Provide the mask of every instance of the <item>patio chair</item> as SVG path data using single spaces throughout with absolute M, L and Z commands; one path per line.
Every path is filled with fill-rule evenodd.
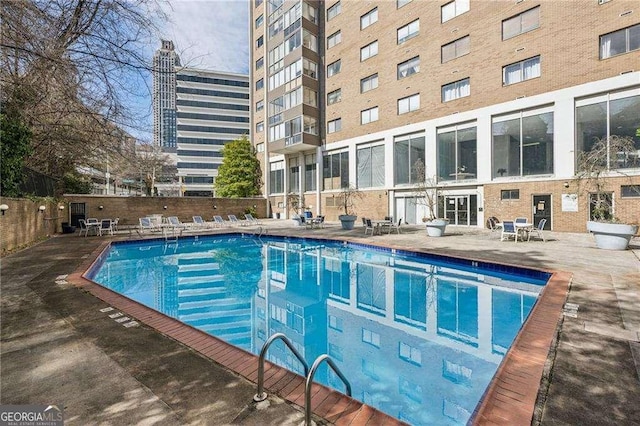
M 213 226 L 213 224 L 209 222 L 204 221 L 204 219 L 200 216 L 192 216 L 194 226 L 198 228 L 209 228 Z
M 487 219 L 486 223 L 488 228 L 493 232 L 494 232 L 501 229 L 502 227 L 499 220 L 496 217 L 492 216 Z
M 527 223 L 528 221 L 528 219 L 524 217 L 518 217 L 515 219 L 515 223 Z
M 103 219 L 100 221 L 100 225 L 98 228 L 98 232 L 101 237 L 104 234 L 108 233 L 113 236 L 113 229 L 112 220 L 110 219 Z
M 118 218 L 120 217 L 116 217 L 112 222 L 112 227 L 114 231 L 118 231 L 118 224 L 120 219 Z
M 86 238 L 88 235 L 88 228 L 84 219 L 79 219 L 79 236 L 82 236 L 83 231 L 84 232 Z
M 375 228 L 372 223 L 371 219 L 370 219 L 366 218 L 368 219 L 363 219 L 365 223 L 365 235 L 367 235 L 367 231 L 371 231 L 371 235 L 374 235 Z
M 516 229 L 513 221 L 504 221 L 502 224 L 501 241 L 505 241 L 504 240 L 509 238 L 512 236 L 514 237 L 516 242 L 517 242 L 518 233 Z
M 392 224 L 388 226 L 388 234 L 392 233 L 393 229 L 394 230 L 398 233 L 396 234 L 400 234 L 400 229 L 402 222 L 402 218 L 399 218 L 397 222 L 398 223 L 392 223 Z
M 543 230 L 546 223 L 547 219 L 541 219 L 537 227 L 533 228 L 529 234 L 529 237 L 532 233 L 536 233 L 537 236 L 543 240 L 543 242 L 547 242 L 546 241 Z
M 237 225 L 244 226 L 248 225 L 248 222 L 244 220 L 240 220 L 235 216 L 237 215 L 228 215 L 229 221 L 232 225 Z
M 144 233 L 146 231 L 152 232 L 158 229 L 157 227 L 149 217 L 141 217 L 143 218 L 139 218 L 139 228 L 138 232 L 140 233 Z

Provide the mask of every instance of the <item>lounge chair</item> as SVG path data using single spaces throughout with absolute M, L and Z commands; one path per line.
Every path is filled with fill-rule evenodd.
M 244 226 L 248 225 L 248 222 L 245 220 L 240 220 L 234 215 L 228 215 L 229 221 L 232 225 L 237 225 Z
M 505 241 L 504 240 L 509 238 L 512 236 L 514 237 L 516 242 L 517 242 L 518 236 L 518 232 L 515 226 L 513 221 L 504 221 L 502 224 L 501 241 Z
M 529 236 L 533 233 L 537 233 L 538 238 L 541 238 L 545 243 L 546 241 L 543 231 L 547 220 L 548 219 L 541 219 L 537 227 L 533 228 L 529 234 Z
M 215 224 L 215 223 L 203 221 L 205 220 L 200 216 L 193 216 L 193 221 L 194 227 L 201 228 L 210 228 L 216 225 Z
M 167 224 L 165 224 L 165 227 L 169 228 L 178 229 L 187 229 L 188 227 L 187 223 L 182 223 L 178 218 L 177 216 L 170 216 L 168 217 L 167 218 Z
M 245 219 L 249 224 L 256 225 L 262 225 L 261 221 L 260 221 L 251 215 L 253 214 L 245 214 Z
M 215 225 L 216 226 L 221 227 L 230 225 L 228 224 L 230 223 L 226 221 L 219 215 L 217 215 L 213 217 L 213 218 Z
M 146 231 L 152 232 L 157 230 L 159 229 L 149 217 L 141 217 L 143 218 L 139 218 L 139 228 L 138 232 L 140 233 L 144 233 Z
M 103 219 L 100 221 L 100 225 L 98 228 L 98 232 L 101 237 L 104 234 L 108 233 L 113 236 L 113 229 L 112 220 L 110 219 Z

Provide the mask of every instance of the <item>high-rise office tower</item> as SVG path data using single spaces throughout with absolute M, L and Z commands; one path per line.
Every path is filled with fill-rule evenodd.
M 173 42 L 168 40 L 161 40 L 161 48 L 156 51 L 153 58 L 153 96 L 154 146 L 159 147 L 166 152 L 175 152 L 176 148 L 176 67 L 180 67 L 180 59 L 178 55 L 175 51 Z
M 535 224 L 546 218 L 546 229 L 582 232 L 593 208 L 589 195 L 580 197 L 573 182 L 580 152 L 590 151 L 596 139 L 614 135 L 631 137 L 638 151 L 617 162 L 626 170 L 626 177 L 610 174 L 607 189 L 616 209 L 610 213 L 632 220 L 639 214 L 636 188 L 640 189 L 640 20 L 633 0 L 587 0 L 578 8 L 566 2 L 532 0 L 506 1 L 457 0 L 440 2 L 412 0 L 370 1 L 253 0 L 250 4 L 252 56 L 251 65 L 253 141 L 263 164 L 265 192 L 275 213 L 291 215 L 290 198 L 302 199 L 305 206 L 333 221 L 340 215 L 339 190 L 347 184 L 356 186 L 365 194 L 356 207 L 357 215 L 378 218 L 389 216 L 416 224 L 430 213 L 416 191 L 417 166 L 422 165 L 438 193 L 437 215 L 458 226 L 482 227 L 491 215 L 504 220 L 523 215 Z

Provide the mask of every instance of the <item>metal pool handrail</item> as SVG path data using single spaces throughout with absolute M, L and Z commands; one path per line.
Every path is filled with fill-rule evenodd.
M 313 381 L 313 378 L 317 369 L 323 361 L 327 361 L 328 364 L 344 383 L 346 387 L 346 394 L 351 397 L 351 386 L 349 382 L 337 366 L 332 360 L 328 354 L 324 354 L 317 357 L 306 377 L 305 390 L 305 425 L 311 425 L 311 389 Z
M 268 349 L 273 342 L 278 339 L 282 340 L 302 364 L 305 372 L 305 377 L 309 376 L 309 369 L 308 365 L 301 354 L 297 351 L 289 339 L 282 333 L 274 333 L 264 344 L 259 355 L 258 366 L 258 386 L 256 395 L 252 398 L 256 402 L 264 401 L 267 397 L 267 393 L 264 390 L 264 360 Z

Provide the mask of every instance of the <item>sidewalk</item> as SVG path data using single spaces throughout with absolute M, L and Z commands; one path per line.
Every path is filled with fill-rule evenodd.
M 267 403 L 252 404 L 255 385 L 202 357 L 188 348 L 142 325 L 126 328 L 101 310 L 109 305 L 91 295 L 56 278 L 73 272 L 106 238 L 61 235 L 1 260 L 1 377 L 0 400 L 2 404 L 55 403 L 64 406 L 66 424 L 203 424 L 276 425 L 300 424 L 304 416 L 298 408 L 271 396 Z M 547 242 L 499 242 L 499 234 L 484 230 L 449 227 L 444 238 L 429 238 L 422 227 L 402 227 L 400 235 L 364 236 L 362 227 L 352 231 L 342 231 L 337 224 L 328 224 L 322 229 L 295 228 L 288 220 L 268 220 L 266 226 L 267 232 L 283 235 L 332 236 L 361 241 L 373 241 L 449 255 L 572 272 L 574 276 L 568 299 L 570 307 L 559 332 L 557 350 L 547 361 L 549 376 L 537 408 L 536 418 L 543 424 L 640 424 L 640 257 L 640 240 L 631 241 L 633 250 L 616 252 L 597 250 L 588 234 L 547 233 Z

